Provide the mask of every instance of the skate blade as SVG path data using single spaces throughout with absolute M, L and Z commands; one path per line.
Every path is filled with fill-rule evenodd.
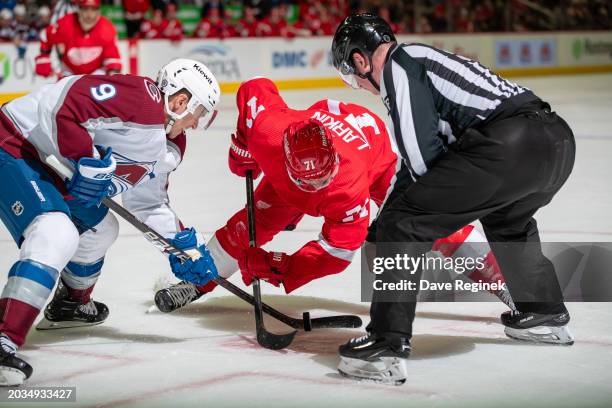
M 338 366 L 338 370 L 341 375 L 345 377 L 360 381 L 370 381 L 387 385 L 399 386 L 406 382 L 407 372 L 405 359 L 395 358 L 390 357 L 382 358 L 375 362 L 370 362 L 341 356 L 340 362 Z
M 0 386 L 17 386 L 23 384 L 26 378 L 25 374 L 19 370 L 14 368 L 8 367 L 0 367 Z
M 569 346 L 574 344 L 574 338 L 569 330 L 566 326 L 557 327 L 545 326 L 538 326 L 528 329 L 517 329 L 509 327 L 505 327 L 505 333 L 508 337 L 519 340 L 550 344 L 564 345 Z
M 105 321 L 94 322 L 76 321 L 56 321 L 58 322 L 51 321 L 45 318 L 43 318 L 36 327 L 36 330 L 52 330 L 69 328 L 84 327 L 99 325 Z

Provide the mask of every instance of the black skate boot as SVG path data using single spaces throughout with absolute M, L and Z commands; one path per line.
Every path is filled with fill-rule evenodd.
M 97 325 L 103 323 L 109 315 L 109 308 L 104 304 L 90 299 L 87 303 L 83 304 L 69 298 L 68 291 L 62 279 L 60 279 L 53 298 L 44 311 L 44 317 L 35 329 L 40 330 L 46 330 L 77 327 Z
M 405 365 L 411 350 L 409 339 L 398 337 L 383 337 L 370 333 L 364 336 L 352 339 L 338 348 L 341 358 L 338 368 L 340 374 L 347 377 L 360 380 L 371 380 L 393 385 L 401 385 L 406 381 L 407 371 Z
M 570 316 L 568 312 L 553 314 L 541 314 L 530 312 L 508 311 L 501 314 L 501 321 L 505 328 L 505 334 L 511 338 L 536 342 L 565 345 L 571 345 L 575 342 L 567 326 L 570 320 Z
M 164 313 L 168 313 L 185 306 L 200 298 L 204 293 L 199 291 L 195 285 L 186 281 L 182 281 L 165 288 L 157 291 L 155 295 L 155 303 L 159 310 Z
M 0 386 L 16 386 L 21 384 L 32 375 L 33 369 L 27 362 L 16 356 L 16 346 L 9 337 L 1 333 L 0 334 Z

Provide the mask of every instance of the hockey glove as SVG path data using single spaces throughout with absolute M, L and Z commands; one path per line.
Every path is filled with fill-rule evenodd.
M 52 75 L 52 70 L 51 59 L 49 54 L 39 54 L 35 59 L 35 71 L 37 75 L 41 76 L 46 78 Z
M 98 159 L 89 157 L 82 157 L 77 163 L 74 175 L 67 185 L 67 192 L 86 207 L 99 206 L 103 199 L 111 194 L 112 176 L 116 168 L 116 162 L 112 154 L 112 149 L 110 146 L 106 151 L 102 159 Z
M 289 257 L 286 253 L 278 252 L 268 252 L 260 248 L 255 247 L 251 247 L 246 250 L 246 255 L 239 260 L 239 266 L 241 270 L 242 278 L 243 282 L 247 285 L 251 284 L 254 278 L 258 278 L 264 280 L 277 287 L 283 282 L 283 279 L 289 268 Z
M 251 170 L 253 175 L 253 179 L 255 179 L 261 174 L 261 169 L 248 150 L 244 137 L 239 132 L 231 135 L 231 143 L 229 151 L 228 162 L 231 172 L 240 177 L 246 177 L 247 171 Z
M 174 238 L 170 240 L 174 246 L 184 251 L 196 248 L 199 253 L 200 257 L 195 260 L 191 259 L 182 262 L 174 255 L 169 255 L 169 260 L 172 271 L 178 279 L 184 280 L 199 285 L 204 285 L 214 279 L 218 276 L 218 272 L 210 253 L 205 244 L 198 246 L 195 228 L 189 228 L 176 234 Z

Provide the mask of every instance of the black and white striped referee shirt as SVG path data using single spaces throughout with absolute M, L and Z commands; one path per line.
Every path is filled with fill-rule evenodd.
M 529 89 L 519 86 L 496 75 L 477 62 L 424 44 L 412 43 L 410 44 L 398 44 L 389 50 L 381 78 L 380 93 L 392 122 L 390 130 L 394 137 L 400 154 L 414 177 L 422 176 L 447 149 L 447 145 L 453 143 L 467 128 L 481 126 L 497 118 L 506 116 L 525 103 L 538 99 Z

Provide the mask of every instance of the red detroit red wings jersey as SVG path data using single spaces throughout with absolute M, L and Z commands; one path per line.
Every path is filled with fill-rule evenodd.
M 384 200 L 392 177 L 396 170 L 397 156 L 393 151 L 384 122 L 374 114 L 361 106 L 330 100 L 319 101 L 306 110 L 296 110 L 288 108 L 273 82 L 264 78 L 256 78 L 242 84 L 237 95 L 239 115 L 237 128 L 246 138 L 249 151 L 260 166 L 267 180 L 273 187 L 277 195 L 303 213 L 316 217 L 323 216 L 325 220 L 319 241 L 310 241 L 291 257 L 290 277 L 298 281 L 293 283 L 285 281 L 285 289 L 289 291 L 316 277 L 339 272 L 347 267 L 354 253 L 365 240 L 370 219 L 370 199 L 379 204 Z M 340 158 L 339 172 L 328 187 L 313 193 L 301 191 L 290 179 L 285 168 L 282 144 L 283 132 L 291 123 L 310 119 L 318 122 L 329 130 Z M 312 270 L 318 271 L 317 275 L 305 281 L 302 277 L 312 274 Z
M 117 37 L 115 28 L 109 20 L 102 16 L 92 29 L 88 32 L 83 31 L 78 21 L 78 16 L 75 12 L 66 15 L 53 24 L 46 28 L 41 36 L 41 52 L 48 53 L 56 46 L 61 56 L 63 76 L 75 74 L 105 73 L 111 70 L 121 71 L 120 55 L 117 46 Z

